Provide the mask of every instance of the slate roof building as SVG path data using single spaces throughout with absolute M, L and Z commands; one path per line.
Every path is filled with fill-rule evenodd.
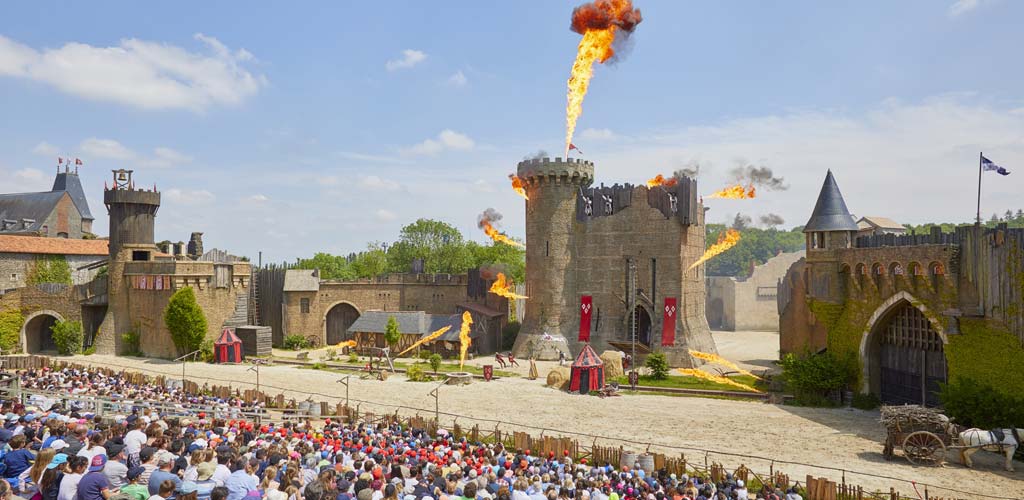
M 409 347 L 417 341 L 447 326 L 449 329 L 435 340 L 424 345 L 423 348 L 432 352 L 450 354 L 459 350 L 460 339 L 459 335 L 462 325 L 462 315 L 429 314 L 422 311 L 365 311 L 348 329 L 357 343 L 357 350 L 362 351 L 369 347 L 383 348 L 387 346 L 384 335 L 388 321 L 394 316 L 402 335 L 393 356 Z M 474 323 L 469 335 L 475 344 L 485 331 Z M 471 348 L 472 353 L 480 350 Z
M 67 169 L 57 173 L 51 190 L 47 192 L 0 194 L 0 234 L 80 239 L 86 234 L 91 233 L 94 218 L 91 212 L 77 172 Z

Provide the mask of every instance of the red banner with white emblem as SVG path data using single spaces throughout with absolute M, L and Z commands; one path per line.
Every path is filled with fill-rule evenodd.
M 661 346 L 670 346 L 674 345 L 676 326 L 676 320 L 678 311 L 677 306 L 677 299 L 673 297 L 665 298 L 663 325 Z
M 579 333 L 578 340 L 581 342 L 589 342 L 591 330 L 591 320 L 593 307 L 592 304 L 592 296 L 586 295 L 581 296 Z

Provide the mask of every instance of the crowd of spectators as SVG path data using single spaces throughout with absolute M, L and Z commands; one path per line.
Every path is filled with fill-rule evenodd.
M 0 434 L 0 499 L 57 500 L 592 500 L 711 500 L 762 498 L 776 500 L 801 500 L 796 490 L 766 489 L 753 494 L 742 481 L 729 476 L 717 483 L 702 478 L 632 467 L 598 466 L 563 455 L 536 456 L 528 450 L 508 450 L 501 444 L 473 443 L 442 430 L 431 436 L 426 431 L 395 426 L 346 425 L 329 419 L 275 424 L 215 417 L 201 410 L 187 416 L 164 414 L 140 403 L 152 397 L 157 401 L 174 401 L 187 411 L 188 401 L 204 399 L 163 388 L 128 383 L 117 377 L 67 370 L 22 372 L 23 386 L 131 399 L 124 414 L 102 417 L 61 401 L 43 408 L 8 400 L 0 407 L 5 423 Z

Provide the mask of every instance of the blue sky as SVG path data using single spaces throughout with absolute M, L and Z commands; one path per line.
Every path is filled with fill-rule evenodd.
M 482 242 L 475 216 L 489 206 L 505 213 L 504 230 L 517 237 L 523 235 L 523 203 L 509 190 L 506 177 L 520 159 L 541 149 L 560 156 L 564 134 L 565 83 L 579 37 L 568 29 L 571 2 L 306 2 L 285 8 L 252 2 L 26 2 L 4 5 L 0 34 L 0 191 L 48 190 L 57 155 L 83 158 L 82 174 L 94 212 L 102 220 L 101 187 L 112 168 L 134 168 L 138 185 L 155 184 L 165 194 L 157 226 L 157 239 L 187 240 L 190 231 L 205 231 L 206 245 L 271 260 L 289 260 L 318 251 L 342 253 L 363 249 L 368 241 L 392 241 L 403 224 L 418 217 L 443 218 Z M 596 69 L 575 141 L 596 164 L 599 183 L 636 182 L 689 165 L 701 165 L 700 188 L 708 193 L 729 182 L 731 168 L 746 163 L 771 167 L 791 188 L 749 201 L 711 201 L 709 221 L 728 221 L 736 214 L 781 214 L 788 227 L 806 222 L 826 168 L 833 168 L 852 212 L 909 222 L 969 220 L 973 214 L 978 150 L 1017 173 L 1004 179 L 988 173 L 983 213 L 1022 208 L 1019 185 L 1024 175 L 1024 70 L 1020 54 L 1024 3 L 1007 0 L 864 2 L 689 2 L 637 0 L 644 15 L 624 58 Z

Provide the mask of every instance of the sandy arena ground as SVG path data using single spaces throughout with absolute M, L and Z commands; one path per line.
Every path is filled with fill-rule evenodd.
M 976 471 L 959 466 L 954 452 L 946 455 L 953 464 L 942 468 L 916 467 L 900 457 L 889 463 L 880 455 L 885 432 L 878 422 L 878 413 L 851 409 L 813 409 L 741 401 L 645 395 L 630 395 L 603 399 L 568 394 L 544 387 L 543 379 L 550 364 L 541 363 L 541 379 L 510 378 L 486 383 L 479 381 L 463 387 L 447 386 L 440 389 L 440 411 L 465 416 L 458 421 L 466 426 L 472 417 L 547 428 L 546 435 L 558 434 L 556 429 L 655 444 L 650 450 L 671 453 L 684 452 L 691 462 L 703 463 L 706 455 L 695 448 L 845 469 L 847 482 L 887 491 L 892 485 L 905 495 L 915 495 L 909 481 L 928 484 L 1003 497 L 1024 497 L 1024 463 L 1015 462 L 1016 473 L 1003 472 L 1001 456 L 981 451 L 975 455 Z M 393 412 L 395 404 L 422 409 L 421 416 L 433 413 L 434 399 L 428 395 L 436 383 L 412 383 L 397 375 L 384 382 L 354 379 L 351 383 L 350 398 L 378 403 L 362 403 L 362 411 Z M 264 390 L 302 399 L 310 392 L 328 394 L 313 399 L 333 401 L 344 399 L 344 387 L 336 381 L 343 375 L 279 365 L 262 367 L 260 380 Z M 778 334 L 761 332 L 722 332 L 714 334 L 722 356 L 757 370 L 770 367 L 778 352 Z M 187 375 L 202 383 L 207 378 L 241 387 L 255 385 L 255 375 L 245 366 L 189 364 Z M 75 357 L 75 362 L 164 373 L 178 378 L 182 365 L 165 361 L 95 355 Z M 743 463 L 759 473 L 768 473 L 770 461 L 709 453 L 709 459 L 733 468 Z M 811 474 L 840 480 L 843 473 L 776 462 L 775 467 L 796 479 Z M 931 496 L 971 498 L 931 489 Z M 850 471 L 893 477 L 899 480 L 863 476 Z M 661 446 L 687 447 L 691 450 L 669 450 Z M 641 452 L 647 445 L 625 446 Z M 623 444 L 598 439 L 599 445 Z M 493 429 L 494 423 L 483 423 L 481 429 Z M 478 358 L 474 365 L 492 361 Z

